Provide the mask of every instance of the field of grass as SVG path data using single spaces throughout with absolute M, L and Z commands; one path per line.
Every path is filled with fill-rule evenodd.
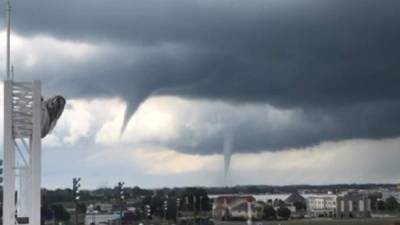
M 304 220 L 281 221 L 256 221 L 251 224 L 254 225 L 400 225 L 400 218 L 381 218 L 377 219 L 362 219 L 340 220 L 326 220 L 322 219 Z M 247 223 L 243 221 L 244 222 L 216 222 L 216 225 L 246 225 Z

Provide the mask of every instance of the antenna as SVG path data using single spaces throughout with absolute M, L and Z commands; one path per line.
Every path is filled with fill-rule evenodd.
M 10 32 L 11 8 L 10 0 L 8 0 L 7 3 L 7 50 L 6 70 L 7 79 L 5 80 L 10 80 Z

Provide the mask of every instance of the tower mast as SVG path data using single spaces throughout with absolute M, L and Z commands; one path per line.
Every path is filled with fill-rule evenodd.
M 6 80 L 9 80 L 10 78 L 10 35 L 11 17 L 11 7 L 10 0 L 8 0 L 7 3 L 7 39 L 6 37 L 7 41 L 6 60 Z

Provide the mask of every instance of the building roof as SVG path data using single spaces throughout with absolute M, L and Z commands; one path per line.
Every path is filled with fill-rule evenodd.
M 225 204 L 225 203 L 229 205 L 232 204 L 237 201 L 240 200 L 251 201 L 249 202 L 255 201 L 255 198 L 253 196 L 249 195 L 226 195 L 224 196 L 220 196 L 215 199 L 215 203 L 218 204 Z
M 299 194 L 298 192 L 296 192 L 292 193 L 289 197 L 288 196 L 285 200 L 286 203 L 304 202 L 306 201 L 304 197 Z
M 242 203 L 251 202 L 255 202 L 255 198 L 253 196 L 249 195 L 227 195 L 223 196 L 220 196 L 215 199 L 213 208 L 216 209 L 224 209 L 227 207 L 232 207 Z

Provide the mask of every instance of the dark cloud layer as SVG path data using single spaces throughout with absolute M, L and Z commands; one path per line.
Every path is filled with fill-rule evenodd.
M 337 0 L 319 1 L 306 0 L 234 1 L 123 1 L 90 0 L 82 1 L 43 0 L 39 1 L 14 1 L 15 31 L 25 35 L 45 34 L 61 39 L 95 43 L 99 45 L 110 44 L 119 48 L 120 52 L 87 64 L 64 68 L 61 62 L 58 69 L 41 68 L 35 72 L 51 78 L 50 84 L 62 84 L 67 96 L 119 96 L 129 103 L 127 114 L 128 118 L 143 100 L 152 95 L 172 94 L 187 98 L 217 99 L 239 104 L 248 103 L 270 104 L 283 109 L 300 109 L 304 111 L 304 120 L 316 125 L 311 127 L 295 124 L 292 128 L 271 133 L 266 124 L 259 125 L 256 118 L 249 118 L 248 122 L 236 126 L 235 147 L 238 151 L 252 151 L 307 146 L 324 141 L 334 141 L 351 138 L 382 138 L 399 136 L 399 111 L 400 55 L 400 2 L 387 0 L 379 1 L 360 0 L 352 1 Z M 194 150 L 214 151 L 221 146 L 219 137 L 211 137 L 203 140 Z M 177 148 L 184 149 L 190 148 L 184 142 L 174 143 Z

